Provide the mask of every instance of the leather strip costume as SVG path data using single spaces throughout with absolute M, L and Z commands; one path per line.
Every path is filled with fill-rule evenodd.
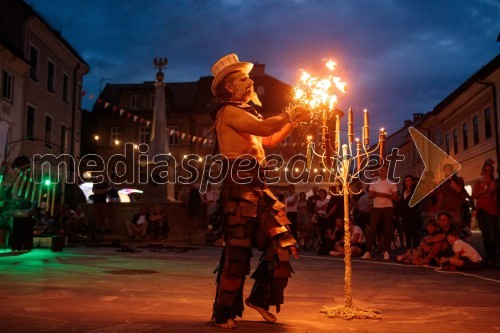
M 255 280 L 249 299 L 250 303 L 268 311 L 269 306 L 275 305 L 278 313 L 284 301 L 284 291 L 292 272 L 290 264 L 290 257 L 289 246 L 295 246 L 296 242 L 289 229 L 290 222 L 287 218 L 284 210 L 285 204 L 281 203 L 261 180 L 262 171 L 256 160 L 251 160 L 252 168 L 243 162 L 244 167 L 238 171 L 241 160 L 231 160 L 227 166 L 234 177 L 227 176 L 224 181 L 220 197 L 220 201 L 225 245 L 220 261 L 216 282 L 217 287 L 213 311 L 213 318 L 216 323 L 224 323 L 237 316 L 241 317 L 243 309 L 243 288 L 246 276 L 250 273 L 250 260 L 252 256 L 251 247 L 257 247 L 263 252 L 258 265 L 251 278 Z M 238 184 L 236 174 L 241 179 L 251 177 L 252 181 L 247 184 Z

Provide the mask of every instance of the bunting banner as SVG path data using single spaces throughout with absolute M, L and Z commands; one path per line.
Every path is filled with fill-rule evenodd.
M 176 130 L 171 128 L 167 128 L 167 131 L 172 138 L 174 136 L 178 139 L 185 140 L 187 136 L 188 142 L 196 143 L 205 145 L 210 144 L 214 144 L 214 140 L 204 137 L 193 135 Z M 112 112 L 115 112 L 119 110 L 119 116 L 126 114 L 127 118 L 128 119 L 132 118 L 135 124 L 139 121 L 140 124 L 146 124 L 147 128 L 151 126 L 152 121 L 146 119 L 139 116 L 135 115 L 130 112 L 118 107 L 113 105 L 111 108 Z M 283 142 L 279 145 L 285 147 L 289 145 L 296 147 L 296 146 L 305 147 L 307 143 L 289 143 Z M 104 104 L 104 109 L 108 109 L 110 106 L 112 104 L 99 98 L 96 102 L 98 104 Z

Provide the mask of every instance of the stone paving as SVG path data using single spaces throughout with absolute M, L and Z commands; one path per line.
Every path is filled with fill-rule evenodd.
M 2 332 L 219 332 L 224 331 L 209 324 L 214 293 L 214 277 L 213 272 L 222 249 L 213 247 L 146 247 L 147 241 L 128 244 L 133 251 L 120 252 L 120 247 L 91 247 L 81 246 L 66 248 L 61 252 L 53 252 L 49 249 L 37 249 L 24 253 L 0 251 L 0 325 Z M 383 261 L 379 256 L 370 261 L 353 260 L 352 296 L 354 305 L 361 308 L 373 308 L 381 311 L 382 319 L 359 319 L 347 320 L 328 317 L 319 311 L 324 306 L 344 305 L 344 259 L 301 253 L 301 257 L 292 263 L 296 273 L 291 279 L 285 295 L 285 302 L 276 324 L 267 324 L 253 309 L 246 309 L 234 332 L 479 332 L 500 332 L 500 269 L 489 269 L 470 274 L 444 272 L 431 268 L 407 266 Z M 249 292 L 253 280 L 247 279 L 245 295 Z M 256 250 L 251 267 L 255 268 L 258 255 Z

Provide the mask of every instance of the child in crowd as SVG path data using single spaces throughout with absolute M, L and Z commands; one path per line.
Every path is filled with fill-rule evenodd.
M 454 231 L 447 234 L 447 241 L 451 244 L 454 256 L 446 258 L 441 258 L 441 264 L 442 269 L 447 270 L 479 270 L 481 267 L 482 259 L 478 251 L 469 244 L 459 238 L 459 231 Z

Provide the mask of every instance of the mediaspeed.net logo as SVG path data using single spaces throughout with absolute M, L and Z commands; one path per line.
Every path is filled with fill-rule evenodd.
M 91 173 L 93 183 L 101 183 L 108 179 L 117 178 L 121 180 L 112 185 L 146 184 L 152 182 L 156 184 L 175 184 L 186 185 L 199 184 L 200 193 L 205 193 L 209 184 L 219 184 L 229 177 L 233 183 L 248 184 L 255 181 L 254 177 L 258 177 L 260 182 L 272 185 L 284 182 L 290 184 L 316 184 L 335 183 L 339 175 L 339 170 L 342 166 L 342 158 L 332 159 L 332 170 L 325 169 L 318 173 L 308 166 L 313 165 L 314 161 L 308 161 L 304 154 L 297 154 L 286 160 L 279 154 L 269 154 L 263 162 L 256 166 L 254 156 L 244 155 L 235 160 L 228 158 L 222 154 L 209 155 L 187 154 L 180 161 L 170 154 L 158 154 L 151 157 L 148 153 L 149 145 L 142 143 L 136 149 L 132 143 L 125 143 L 123 154 L 114 154 L 106 160 L 98 154 L 88 154 L 77 160 L 69 154 L 52 155 L 54 154 L 33 155 L 32 175 L 35 182 L 42 183 L 42 175 L 51 175 L 51 183 L 62 181 L 70 184 L 87 181 L 83 178 L 83 173 Z M 438 186 L 434 181 L 435 170 L 451 164 L 455 172 L 460 169 L 460 165 L 414 128 L 409 128 L 410 133 L 424 162 L 425 168 L 410 203 L 414 206 Z M 381 167 L 379 155 L 373 154 L 368 158 L 364 158 L 361 163 L 362 172 L 357 173 L 356 177 L 348 178 L 349 182 L 357 179 L 365 184 L 373 184 L 380 180 L 376 171 Z M 384 158 L 384 165 L 388 171 L 387 178 L 389 182 L 398 184 L 401 180 L 397 175 L 398 163 L 404 161 L 405 156 L 400 154 L 396 147 Z M 351 175 L 355 173 L 357 156 L 349 156 L 350 163 L 349 168 Z M 68 174 L 67 170 L 76 170 Z

